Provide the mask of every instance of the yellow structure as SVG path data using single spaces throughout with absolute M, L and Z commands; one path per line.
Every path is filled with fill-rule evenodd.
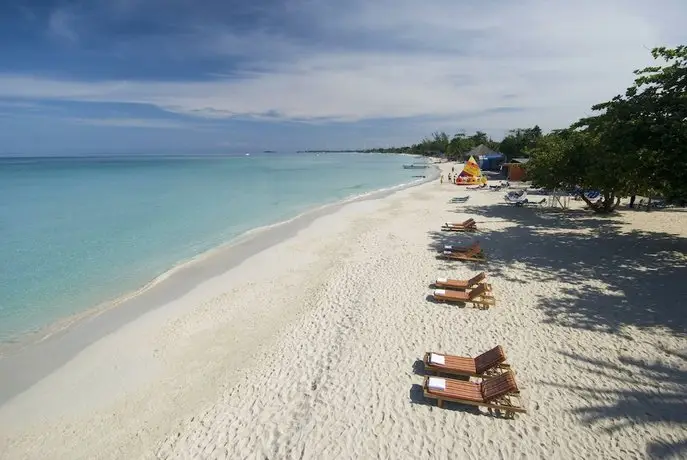
M 487 178 L 481 174 L 482 172 L 478 164 L 472 155 L 465 164 L 463 169 L 456 179 L 456 185 L 472 185 L 487 184 Z

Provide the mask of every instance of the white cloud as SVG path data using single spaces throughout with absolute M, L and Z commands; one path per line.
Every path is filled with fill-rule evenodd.
M 541 1 L 472 3 L 467 5 L 452 1 L 421 2 L 407 0 L 349 3 L 344 7 L 319 6 L 316 12 L 324 29 L 344 34 L 374 33 L 383 35 L 386 45 L 323 51 L 319 45 L 310 47 L 258 31 L 255 35 L 239 36 L 224 31 L 216 35 L 217 40 L 202 45 L 206 53 L 254 55 L 254 59 L 248 63 L 253 70 L 211 81 L 184 82 L 116 81 L 104 82 L 64 81 L 24 75 L 0 75 L 0 96 L 25 98 L 150 104 L 171 112 L 210 118 L 242 116 L 305 120 L 355 121 L 360 119 L 432 116 L 456 125 L 478 125 L 490 132 L 538 123 L 545 129 L 563 126 L 584 115 L 592 104 L 608 99 L 623 91 L 632 81 L 632 70 L 650 63 L 649 48 L 665 44 L 672 45 L 687 38 L 683 29 L 674 28 L 676 18 L 686 13 L 687 7 L 674 0 L 648 6 L 635 2 L 549 2 Z M 51 19 L 51 31 L 76 41 L 65 18 Z M 503 107 L 522 107 L 520 111 L 493 111 Z M 270 54 L 279 49 L 279 59 L 270 60 Z M 663 15 L 653 14 L 653 8 L 661 8 Z

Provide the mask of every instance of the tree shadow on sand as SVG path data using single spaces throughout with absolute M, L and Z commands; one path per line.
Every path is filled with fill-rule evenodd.
M 662 326 L 677 334 L 684 334 L 687 327 L 687 315 L 678 313 L 687 296 L 687 239 L 664 233 L 635 231 L 628 233 L 619 233 L 620 224 L 617 220 L 593 215 L 585 212 L 561 212 L 504 206 L 470 207 L 465 210 L 477 220 L 480 232 L 467 236 L 438 231 L 430 231 L 430 250 L 435 252 L 445 245 L 466 245 L 477 239 L 487 255 L 488 264 L 471 264 L 475 270 L 487 270 L 491 275 L 522 283 L 563 280 L 576 286 L 563 289 L 561 299 L 539 299 L 539 305 L 547 315 L 547 321 L 571 327 L 618 332 L 623 326 L 632 325 L 640 328 Z M 525 280 L 509 278 L 504 269 L 515 264 L 524 269 L 528 276 Z M 510 221 L 516 224 L 503 229 L 490 230 L 490 221 L 479 220 L 478 216 Z M 447 262 L 445 268 L 453 267 L 462 262 Z M 599 281 L 598 286 L 588 284 L 589 279 Z
M 605 381 L 614 380 L 622 384 L 623 390 L 615 389 L 611 390 L 577 383 L 563 384 L 543 381 L 539 383 L 564 389 L 578 394 L 591 404 L 571 411 L 582 416 L 582 420 L 596 429 L 601 425 L 603 430 L 612 434 L 632 425 L 659 426 L 666 424 L 687 425 L 687 371 L 668 366 L 661 362 L 647 363 L 627 357 L 620 357 L 621 366 L 608 362 L 592 359 L 573 353 L 561 352 L 573 361 L 580 374 L 589 374 L 600 377 Z M 651 439 L 646 446 L 646 454 L 652 458 L 684 458 L 687 454 L 687 439 Z M 667 355 L 674 354 L 667 350 L 658 349 L 657 356 L 662 355 L 661 351 Z
M 565 211 L 498 206 L 466 207 L 462 210 L 477 221 L 480 232 L 470 238 L 439 231 L 431 231 L 429 251 L 435 251 L 447 244 L 462 245 L 478 239 L 487 256 L 489 263 L 473 268 L 487 271 L 491 276 L 525 284 L 530 282 L 565 281 L 572 286 L 562 288 L 556 298 L 539 297 L 536 306 L 544 312 L 546 323 L 567 327 L 621 334 L 626 326 L 641 328 L 658 328 L 665 334 L 683 338 L 687 328 L 687 316 L 683 308 L 687 297 L 687 239 L 660 232 L 621 232 L 622 214 L 611 217 L 598 216 L 586 211 Z M 624 423 L 647 424 L 687 424 L 687 372 L 655 363 L 651 365 L 625 358 L 620 367 L 610 362 L 596 362 L 584 357 L 568 355 L 586 366 L 585 372 L 596 372 L 608 378 L 627 379 L 625 387 L 632 389 L 609 391 L 617 401 L 609 406 L 604 390 L 568 385 L 568 390 L 583 392 L 588 400 L 597 401 L 599 405 L 577 409 L 590 424 L 604 420 L 619 430 Z M 665 457 L 687 452 L 687 439 L 649 441 L 646 453 L 653 457 Z M 647 382 L 666 382 L 672 390 L 659 393 L 650 387 L 635 385 L 639 375 Z M 515 266 L 524 271 L 526 277 L 510 278 L 507 268 Z M 680 362 L 683 368 L 687 361 L 679 352 L 670 352 L 673 362 Z M 500 229 L 499 221 L 508 221 L 510 226 Z M 446 264 L 452 267 L 460 262 Z

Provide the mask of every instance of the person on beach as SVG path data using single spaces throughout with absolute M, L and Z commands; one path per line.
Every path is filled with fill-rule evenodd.
M 440 175 L 440 183 L 443 184 L 443 175 L 444 174 Z

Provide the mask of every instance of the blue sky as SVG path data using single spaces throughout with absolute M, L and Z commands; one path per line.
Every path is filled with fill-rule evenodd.
M 650 47 L 686 43 L 687 2 L 683 0 L 646 1 L 624 0 L 557 2 L 538 0 L 509 1 L 411 0 L 260 0 L 248 2 L 233 0 L 87 0 L 78 1 L 2 0 L 0 10 L 0 154 L 52 154 L 130 152 L 289 150 L 307 148 L 351 148 L 408 144 L 438 129 L 449 132 L 482 130 L 499 139 L 507 129 L 539 125 L 546 130 L 564 126 L 589 112 L 589 106 L 622 92 L 632 82 L 632 70 L 651 63 Z

